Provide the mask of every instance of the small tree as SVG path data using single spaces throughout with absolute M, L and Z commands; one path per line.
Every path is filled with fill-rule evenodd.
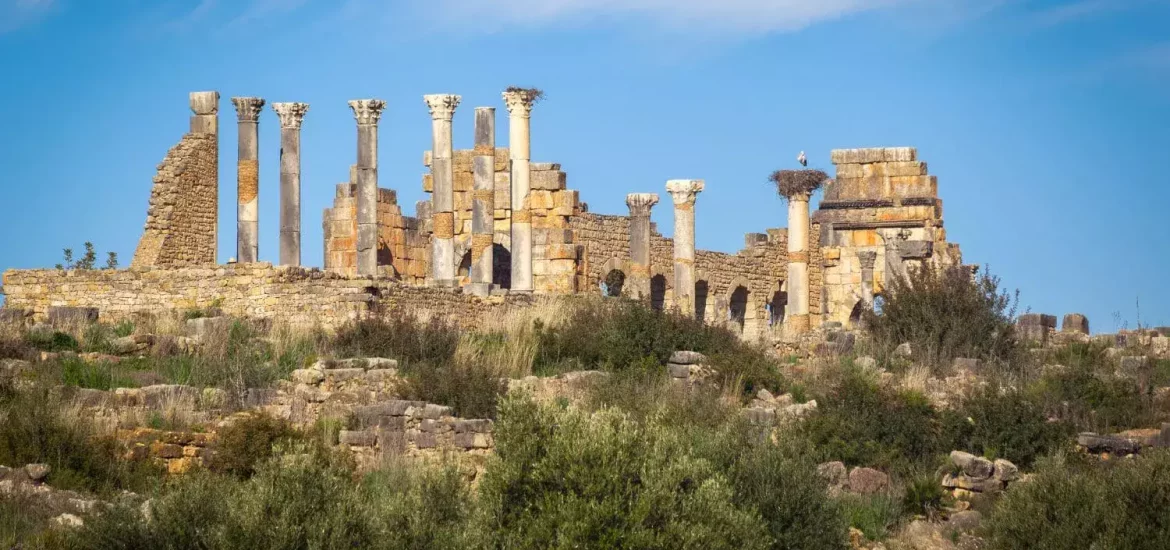
M 985 270 L 973 276 L 969 267 L 953 266 L 936 269 L 926 266 L 909 270 L 907 277 L 888 277 L 883 295 L 884 301 L 880 312 L 866 311 L 863 316 L 876 344 L 888 353 L 901 343 L 908 342 L 913 346 L 915 355 L 935 365 L 946 365 L 955 357 L 979 358 L 991 362 L 1004 362 L 1012 358 L 1017 346 L 1013 320 L 1018 302 L 1018 290 L 1014 295 L 1000 290 L 1000 280 Z
M 56 269 L 63 270 L 90 270 L 95 269 L 97 258 L 93 243 L 88 241 L 84 243 L 85 254 L 80 259 L 74 261 L 73 249 L 69 248 L 63 249 L 63 257 L 64 263 L 59 263 L 55 265 Z M 117 252 L 107 252 L 106 269 L 116 269 L 118 265 Z

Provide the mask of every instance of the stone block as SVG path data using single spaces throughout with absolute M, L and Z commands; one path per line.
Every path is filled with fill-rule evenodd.
M 922 240 L 916 241 L 902 241 L 898 243 L 898 250 L 902 259 L 923 259 L 928 258 L 932 255 L 933 249 L 933 242 Z
M 1140 444 L 1129 439 L 1117 436 L 1104 436 L 1093 433 L 1084 432 L 1077 436 L 1077 444 L 1083 447 L 1090 452 L 1095 453 L 1109 453 L 1115 455 L 1126 455 L 1135 454 L 1140 451 Z
M 558 171 L 540 171 L 533 169 L 530 175 L 530 184 L 532 190 L 542 190 L 555 191 L 565 189 L 567 184 L 566 173 Z
M 708 358 L 704 355 L 700 353 L 692 351 L 677 351 L 672 353 L 669 361 L 672 363 L 684 365 L 689 365 L 704 364 L 708 362 Z
M 202 341 L 210 335 L 217 334 L 226 334 L 230 329 L 233 322 L 231 318 L 222 316 L 214 316 L 212 317 L 204 317 L 192 319 L 186 321 L 186 335 L 191 338 L 197 341 Z
M 843 487 L 848 481 L 848 471 L 846 466 L 841 461 L 833 461 L 824 463 L 818 465 L 816 470 L 818 474 L 827 481 L 830 487 Z
M 410 438 L 418 449 L 432 449 L 438 447 L 438 440 L 435 433 L 417 432 L 411 434 Z
M 1088 318 L 1082 314 L 1076 313 L 1065 314 L 1063 319 L 1061 328 L 1062 332 L 1071 332 L 1085 334 L 1090 334 Z
M 849 490 L 854 493 L 863 494 L 875 494 L 886 490 L 889 486 L 890 480 L 888 475 L 875 469 L 863 467 L 858 467 L 849 472 Z
M 339 443 L 347 446 L 374 447 L 377 441 L 376 433 L 371 430 L 341 430 L 338 437 Z
M 456 446 L 466 449 L 487 449 L 492 447 L 492 439 L 490 435 L 485 433 L 479 433 L 465 432 L 455 434 L 453 441 Z
M 454 410 L 450 407 L 433 404 L 426 404 L 423 410 L 423 417 L 426 419 L 437 419 L 446 416 L 451 416 Z
M 1004 459 L 996 459 L 994 462 L 994 471 L 993 478 L 1001 481 L 1008 482 L 1016 480 L 1019 478 L 1019 471 L 1017 466 L 1013 463 Z
M 48 320 L 49 324 L 57 327 L 78 324 L 86 324 L 96 322 L 99 317 L 99 309 L 92 307 L 48 307 Z
M 464 419 L 453 422 L 453 427 L 456 433 L 491 433 L 493 424 L 491 420 L 481 419 Z
M 776 417 L 776 413 L 774 409 L 766 408 L 754 408 L 743 408 L 743 413 L 749 423 L 757 425 L 771 425 L 775 423 Z
M 359 368 L 343 368 L 341 369 L 328 369 L 323 372 L 326 381 L 330 383 L 339 383 L 364 377 L 366 370 Z
M 682 379 L 688 378 L 690 373 L 690 365 L 679 364 L 675 363 L 667 363 L 668 374 L 673 378 Z

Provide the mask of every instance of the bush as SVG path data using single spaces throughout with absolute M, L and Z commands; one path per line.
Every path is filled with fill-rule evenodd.
M 973 277 L 966 267 L 955 266 L 937 269 L 927 267 L 909 271 L 908 278 L 888 277 L 880 312 L 866 311 L 863 319 L 872 334 L 874 343 L 888 356 L 898 345 L 909 341 L 917 354 L 929 364 L 938 366 L 947 365 L 956 357 L 980 358 L 989 363 L 1003 363 L 1016 359 L 1017 347 L 1014 324 L 1016 298 L 1000 290 L 1000 280 L 985 271 Z
M 848 371 L 830 394 L 818 400 L 819 408 L 800 425 L 799 432 L 818 449 L 826 459 L 842 461 L 851 466 L 871 466 L 906 474 L 918 466 L 928 466 L 934 464 L 938 455 L 949 450 L 943 448 L 941 426 L 937 413 L 921 393 L 882 387 L 855 371 Z
M 1017 485 L 1000 500 L 988 521 L 987 528 L 992 547 L 1008 550 L 1017 549 L 1113 548 L 1134 550 L 1170 548 L 1170 481 L 1170 451 L 1158 450 L 1132 460 L 1117 460 L 1098 463 L 1084 462 L 1080 457 L 1058 458 L 1042 461 L 1037 475 L 1031 482 Z
M 946 411 L 943 415 L 945 439 L 951 442 L 950 447 L 993 459 L 1004 458 L 1023 468 L 1029 468 L 1038 457 L 1050 454 L 1068 442 L 1073 430 L 1069 424 L 1062 422 L 1049 422 L 1042 406 L 1033 398 L 1019 391 L 1000 389 L 994 385 L 976 391 L 962 401 L 956 409 Z
M 28 333 L 26 340 L 33 347 L 42 351 L 52 352 L 73 351 L 75 352 L 79 350 L 79 345 L 76 339 L 71 335 L 67 333 L 58 331 L 33 331 Z
M 752 394 L 762 388 L 777 390 L 783 383 L 778 364 L 765 351 L 742 342 L 739 337 L 724 328 L 710 326 L 690 317 L 655 311 L 636 301 L 620 299 L 581 300 L 568 320 L 561 326 L 553 328 L 537 325 L 539 345 L 533 370 L 546 375 L 575 369 L 601 369 L 614 372 L 627 369 L 633 366 L 665 365 L 673 351 L 688 350 L 707 354 L 724 384 L 742 383 L 747 394 Z
M 933 518 L 942 508 L 947 496 L 939 481 L 939 476 L 934 472 L 915 474 L 906 482 L 903 490 L 902 509 L 907 513 L 919 515 Z
M 885 539 L 891 530 L 902 517 L 902 503 L 894 497 L 887 494 L 862 495 L 856 494 L 843 494 L 839 500 L 843 515 L 848 525 L 861 531 L 867 539 L 876 541 Z
M 1046 415 L 1058 418 L 1073 425 L 1078 431 L 1092 431 L 1103 433 L 1127 428 L 1142 427 L 1154 421 L 1150 405 L 1142 395 L 1136 381 L 1096 372 L 1097 368 L 1089 364 L 1074 364 L 1065 368 L 1053 370 L 1045 374 L 1040 380 L 1029 387 L 1028 391 L 1043 408 Z
M 428 362 L 434 364 L 446 363 L 454 358 L 460 339 L 460 332 L 458 328 L 436 317 L 424 322 L 404 314 L 398 313 L 383 317 L 374 317 L 348 323 L 338 330 L 332 342 L 332 348 L 339 357 L 380 357 L 396 359 L 403 365 L 416 362 Z
M 401 370 L 405 383 L 398 389 L 402 398 L 429 402 L 452 407 L 456 415 L 467 418 L 495 418 L 497 401 L 507 387 L 496 368 L 481 361 L 452 361 L 434 365 L 424 362 L 411 363 Z
M 150 486 L 160 473 L 157 468 L 144 461 L 126 461 L 121 459 L 118 445 L 113 437 L 95 434 L 84 417 L 63 414 L 63 404 L 47 388 L 36 386 L 19 391 L 0 391 L 0 464 L 18 467 L 31 463 L 44 463 L 52 467 L 47 482 L 55 488 L 85 490 L 101 493 L 110 493 L 122 490 L 140 490 Z
M 217 435 L 212 454 L 206 464 L 210 471 L 246 478 L 253 476 L 257 467 L 272 456 L 277 445 L 300 439 L 300 435 L 287 422 L 262 413 L 246 416 L 220 430 Z

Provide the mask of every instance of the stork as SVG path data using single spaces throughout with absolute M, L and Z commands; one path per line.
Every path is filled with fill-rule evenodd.
M 807 157 L 804 151 L 801 151 L 797 158 L 798 161 L 802 166 L 807 167 Z

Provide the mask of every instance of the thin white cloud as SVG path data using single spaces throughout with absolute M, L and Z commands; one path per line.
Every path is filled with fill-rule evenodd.
M 56 4 L 55 0 L 0 0 L 0 34 L 16 30 L 39 21 L 53 9 Z
M 1050 27 L 1126 11 L 1159 6 L 1165 7 L 1170 5 L 1167 0 L 1079 0 L 1034 11 L 1032 17 L 1036 24 Z
M 542 26 L 552 23 L 579 22 L 608 17 L 634 17 L 670 27 L 716 31 L 762 32 L 795 30 L 820 22 L 859 13 L 918 3 L 924 0 L 437 0 L 431 12 L 452 21 L 501 26 Z

